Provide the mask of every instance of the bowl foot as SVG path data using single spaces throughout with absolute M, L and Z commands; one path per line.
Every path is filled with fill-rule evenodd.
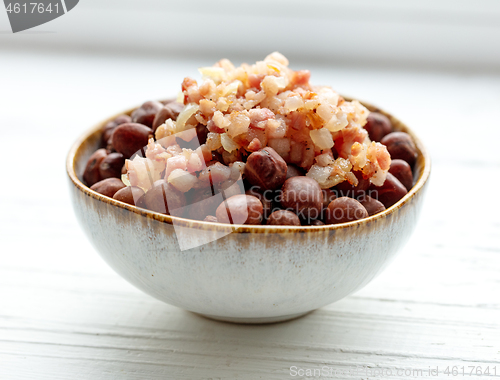
M 195 313 L 201 316 L 211 319 L 219 321 L 242 324 L 262 324 L 275 323 L 287 321 L 301 317 L 311 312 L 310 311 L 305 312 L 280 316 L 272 317 L 243 318 L 235 317 L 218 316 L 205 314 Z

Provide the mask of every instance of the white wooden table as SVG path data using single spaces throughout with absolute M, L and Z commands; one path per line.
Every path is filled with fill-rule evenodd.
M 440 378 L 453 378 L 481 370 L 500 377 L 500 209 L 498 198 L 500 183 L 500 76 L 469 73 L 449 73 L 313 67 L 313 82 L 332 84 L 339 92 L 369 101 L 391 111 L 415 129 L 428 146 L 433 158 L 433 170 L 425 207 L 413 237 L 392 265 L 378 278 L 356 294 L 295 321 L 275 325 L 243 326 L 212 321 L 162 303 L 136 290 L 106 266 L 79 229 L 69 201 L 64 163 L 70 143 L 86 128 L 105 117 L 147 99 L 175 95 L 184 74 L 196 76 L 196 68 L 213 62 L 142 60 L 137 59 L 54 55 L 41 55 L 4 51 L 0 52 L 0 124 L 2 152 L 0 195 L 0 379 L 225 379 L 366 378 L 387 377 L 390 368 L 394 378 L 419 378 L 438 368 Z

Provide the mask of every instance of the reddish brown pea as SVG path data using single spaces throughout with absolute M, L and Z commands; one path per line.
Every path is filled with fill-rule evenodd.
M 109 122 L 104 126 L 103 131 L 102 139 L 103 145 L 107 145 L 115 128 L 119 125 L 126 123 L 128 123 L 132 121 L 131 117 L 127 115 L 120 115 L 113 120 Z
M 117 127 L 117 126 L 122 124 L 125 123 L 132 122 L 132 118 L 129 115 L 123 114 L 116 117 L 116 118 L 109 122 L 104 126 L 104 130 Z
M 208 132 L 208 130 L 205 125 L 201 124 L 198 124 L 196 127 L 196 132 L 198 140 L 198 141 L 194 143 L 201 145 L 206 143 Z M 198 146 L 199 145 L 196 145 L 193 150 L 195 150 Z
M 273 206 L 272 199 L 269 198 L 271 191 L 267 191 L 263 193 L 257 190 L 259 188 L 252 187 L 245 192 L 245 194 L 257 197 L 261 202 L 263 206 L 263 213 L 264 219 L 267 219 L 272 212 Z
M 393 175 L 391 173 L 387 173 L 387 178 L 383 185 L 379 187 L 371 186 L 370 189 L 370 196 L 374 198 L 383 203 L 386 208 L 389 208 L 397 202 L 407 194 L 407 190 L 403 184 Z
M 244 173 L 247 180 L 253 185 L 261 187 L 264 190 L 273 190 L 279 188 L 283 184 L 286 179 L 287 171 L 287 164 L 279 154 L 274 149 L 267 147 L 257 152 L 250 154 L 247 159 Z
M 386 210 L 385 206 L 379 201 L 367 195 L 364 196 L 359 198 L 358 201 L 364 206 L 367 211 L 369 216 L 371 216 L 379 213 L 385 210 Z
M 120 178 L 122 173 L 122 169 L 125 163 L 125 157 L 120 153 L 111 153 L 105 157 L 101 162 L 99 166 L 99 171 L 102 179 L 115 177 L 116 178 Z
M 340 197 L 331 202 L 329 206 L 327 211 L 325 220 L 327 224 L 336 224 L 349 222 L 362 219 L 368 217 L 368 213 L 361 203 L 354 199 L 347 197 Z
M 281 203 L 283 208 L 291 210 L 305 220 L 315 219 L 319 217 L 321 213 L 323 202 L 323 195 L 320 186 L 315 180 L 305 176 L 299 176 L 297 177 L 292 177 L 286 180 L 282 188 L 282 196 Z
M 297 215 L 290 211 L 284 210 L 277 210 L 272 213 L 269 217 L 267 221 L 267 225 L 279 225 L 300 226 L 301 224 L 299 219 Z
M 129 186 L 119 190 L 114 194 L 113 198 L 116 200 L 132 205 L 136 205 L 139 207 L 144 207 L 143 202 L 144 191 L 141 188 L 133 186 Z
M 287 166 L 287 170 L 286 179 L 297 176 L 304 176 L 305 174 L 304 170 L 301 168 L 293 164 L 288 164 Z
M 410 166 L 406 161 L 399 159 L 393 159 L 390 167 L 389 172 L 395 176 L 406 188 L 409 192 L 413 186 L 413 177 L 412 170 Z
M 367 122 L 364 127 L 367 131 L 371 140 L 373 141 L 380 142 L 384 136 L 392 132 L 392 124 L 389 119 L 384 115 L 380 113 L 376 112 L 370 112 L 367 118 Z
M 327 209 L 329 204 L 338 197 L 338 194 L 336 190 L 328 189 L 322 189 L 323 200 L 322 209 L 320 217 L 320 219 L 324 219 L 325 215 Z
M 125 186 L 121 180 L 117 178 L 108 178 L 100 181 L 91 186 L 91 189 L 101 194 L 112 198 L 118 190 L 123 189 Z
M 197 220 L 203 220 L 206 216 L 215 214 L 215 212 L 222 198 L 221 196 L 214 196 L 212 187 L 210 185 L 197 189 L 193 189 L 185 194 L 186 198 L 186 212 L 185 216 L 190 219 Z
M 107 155 L 106 149 L 99 149 L 90 156 L 83 174 L 83 179 L 87 186 L 91 186 L 98 182 L 102 179 L 99 169 L 100 164 Z
M 169 215 L 180 216 L 182 212 L 178 209 L 186 205 L 186 199 L 184 193 L 180 192 L 164 180 L 159 180 L 154 183 L 152 188 L 148 190 L 144 196 L 144 204 L 147 209 L 157 212 Z
M 327 208 L 330 203 L 337 198 L 337 192 L 331 189 L 322 189 L 323 199 L 323 207 L 324 209 Z
M 257 225 L 261 223 L 263 216 L 263 206 L 257 197 L 242 194 L 229 197 L 219 205 L 216 211 L 216 215 L 218 222 L 224 223 Z
M 405 161 L 412 167 L 416 161 L 418 153 L 415 145 L 410 135 L 404 132 L 392 132 L 384 137 L 380 142 L 387 147 L 387 149 L 391 156 L 391 159 L 401 159 Z
M 147 126 L 151 128 L 156 115 L 163 107 L 163 104 L 157 101 L 148 101 L 143 104 L 131 114 L 132 122 L 142 124 Z
M 168 119 L 176 120 L 179 114 L 184 108 L 184 104 L 176 102 L 170 102 L 160 109 L 156 114 L 153 121 L 152 126 L 153 132 Z
M 149 136 L 152 135 L 152 130 L 145 125 L 134 123 L 126 123 L 116 127 L 112 135 L 112 143 L 117 152 L 122 153 L 126 158 L 130 158 L 134 154 L 139 151 L 147 145 Z

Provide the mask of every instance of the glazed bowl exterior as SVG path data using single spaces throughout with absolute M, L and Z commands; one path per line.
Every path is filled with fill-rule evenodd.
M 82 175 L 88 158 L 99 147 L 102 126 L 116 116 L 97 124 L 76 141 L 67 156 L 67 170 L 72 201 L 77 218 L 92 244 L 102 257 L 119 275 L 144 292 L 166 303 L 219 320 L 247 323 L 260 323 L 281 321 L 296 317 L 341 299 L 365 286 L 387 266 L 408 240 L 417 222 L 430 172 L 430 159 L 418 137 L 401 122 L 389 114 L 363 102 L 372 111 L 382 112 L 390 118 L 396 130 L 405 131 L 413 137 L 419 152 L 414 171 L 415 185 L 405 197 L 384 212 L 359 221 L 335 225 L 298 227 L 229 225 L 184 219 L 157 213 L 120 202 L 97 193 L 83 184 Z M 179 248 L 179 227 L 188 238 L 210 234 L 221 237 L 209 243 L 185 250 Z

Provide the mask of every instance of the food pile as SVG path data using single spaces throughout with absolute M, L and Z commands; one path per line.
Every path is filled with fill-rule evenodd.
M 413 169 L 417 156 L 416 146 L 408 134 L 394 131 L 389 119 L 383 114 L 369 111 L 356 100 L 347 101 L 329 87 L 310 85 L 310 71 L 289 69 L 287 58 L 278 53 L 273 53 L 253 65 L 244 64 L 237 68 L 225 58 L 212 67 L 199 69 L 203 77 L 200 83 L 190 78 L 183 79 L 181 93 L 177 101 L 148 101 L 129 115 L 121 115 L 104 125 L 102 136 L 102 147 L 90 157 L 83 175 L 84 182 L 95 191 L 120 201 L 158 212 L 191 219 L 223 223 L 285 225 L 313 225 L 334 224 L 358 220 L 378 213 L 393 205 L 413 187 Z

